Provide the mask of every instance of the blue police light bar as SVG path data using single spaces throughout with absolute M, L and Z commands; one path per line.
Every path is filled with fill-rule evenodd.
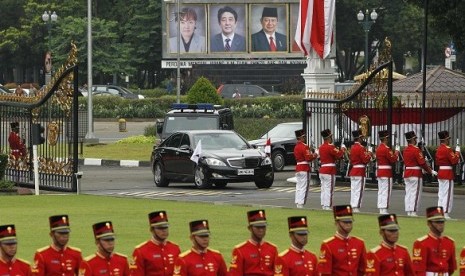
M 214 109 L 214 105 L 209 103 L 199 103 L 198 105 L 197 103 L 197 108 L 200 109 L 212 110 Z
M 173 103 L 171 106 L 172 109 L 186 109 L 190 106 L 188 104 L 182 103 Z
M 188 109 L 198 109 L 213 110 L 215 105 L 208 103 L 190 104 L 182 103 L 173 103 L 171 106 L 172 109 L 181 109 L 179 110 Z

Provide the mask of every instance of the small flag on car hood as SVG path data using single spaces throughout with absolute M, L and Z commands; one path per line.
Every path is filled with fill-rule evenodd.
M 267 152 L 267 154 L 271 153 L 271 141 L 269 137 L 266 142 L 264 150 L 266 154 Z
M 200 139 L 190 159 L 191 160 L 197 164 L 198 164 L 198 161 L 201 155 L 202 150 L 201 141 Z

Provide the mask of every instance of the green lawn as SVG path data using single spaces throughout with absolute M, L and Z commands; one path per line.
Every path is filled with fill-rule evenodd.
M 149 161 L 154 143 L 128 144 L 110 143 L 108 144 L 84 145 L 83 155 L 79 154 L 79 158 L 97 158 L 111 160 L 130 160 Z
M 95 245 L 93 241 L 92 224 L 100 221 L 112 220 L 117 236 L 117 251 L 129 255 L 135 246 L 149 238 L 147 213 L 158 210 L 167 210 L 171 227 L 171 240 L 179 244 L 184 252 L 190 247 L 188 227 L 188 222 L 192 220 L 209 219 L 212 234 L 211 247 L 222 252 L 228 263 L 230 259 L 230 252 L 235 245 L 247 239 L 249 235 L 246 226 L 246 210 L 258 209 L 256 207 L 187 203 L 180 201 L 173 201 L 121 198 L 101 196 L 81 195 L 41 195 L 39 196 L 1 196 L 2 208 L 0 208 L 0 224 L 15 224 L 19 241 L 18 257 L 31 261 L 35 250 L 49 244 L 49 233 L 48 216 L 65 213 L 69 215 L 72 230 L 71 237 L 71 245 L 81 248 L 84 256 L 94 253 Z M 267 239 L 277 245 L 280 252 L 289 246 L 287 231 L 287 216 L 304 215 L 308 216 L 310 228 L 309 249 L 318 254 L 321 241 L 331 236 L 335 231 L 332 212 L 313 210 L 305 210 L 274 208 L 265 208 L 269 223 Z M 363 215 L 355 214 L 354 234 L 364 239 L 369 249 L 378 244 L 380 239 L 378 234 L 377 219 L 376 215 Z M 400 217 L 401 234 L 400 243 L 410 247 L 415 239 L 427 233 L 425 218 L 414 218 Z M 446 233 L 455 239 L 458 250 L 465 245 L 465 239 L 463 233 L 465 221 L 447 221 Z

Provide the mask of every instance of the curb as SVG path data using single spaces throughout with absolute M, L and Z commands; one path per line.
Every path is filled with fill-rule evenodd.
M 150 161 L 127 160 L 109 160 L 93 158 L 86 158 L 84 159 L 79 159 L 79 165 L 90 166 L 108 166 L 127 167 L 150 167 Z

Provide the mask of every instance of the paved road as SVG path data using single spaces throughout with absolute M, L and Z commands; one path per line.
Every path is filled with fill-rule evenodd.
M 80 169 L 85 173 L 81 182 L 81 193 L 90 194 L 126 197 L 171 200 L 203 202 L 210 202 L 216 204 L 231 204 L 266 207 L 275 207 L 294 208 L 294 184 L 285 181 L 295 173 L 291 170 L 277 173 L 272 188 L 268 189 L 257 189 L 253 183 L 231 183 L 224 189 L 197 190 L 192 184 L 180 183 L 172 183 L 169 187 L 159 188 L 154 186 L 150 169 L 142 167 L 137 168 L 99 167 L 85 166 Z M 376 188 L 368 188 L 365 193 L 363 206 L 360 211 L 368 213 L 377 213 L 376 203 L 377 193 Z M 390 212 L 404 215 L 404 190 L 393 190 Z M 305 208 L 314 209 L 320 209 L 320 191 L 318 186 L 312 186 L 309 193 L 308 200 Z M 465 219 L 465 213 L 460 210 L 465 210 L 465 195 L 455 195 L 454 210 L 451 214 L 452 218 Z M 334 197 L 335 204 L 347 204 L 350 199 L 350 188 L 345 186 L 338 186 Z M 433 193 L 423 193 L 421 205 L 421 210 L 427 207 L 437 205 L 437 195 Z M 425 215 L 422 210 L 418 215 Z
M 100 140 L 98 141 L 103 143 L 110 142 L 114 142 L 121 139 L 131 136 L 139 135 L 143 135 L 146 127 L 150 126 L 154 126 L 156 120 L 144 121 L 130 121 L 126 122 L 126 132 L 119 132 L 119 124 L 117 118 L 113 121 L 100 121 L 94 122 L 94 132 L 95 136 Z

